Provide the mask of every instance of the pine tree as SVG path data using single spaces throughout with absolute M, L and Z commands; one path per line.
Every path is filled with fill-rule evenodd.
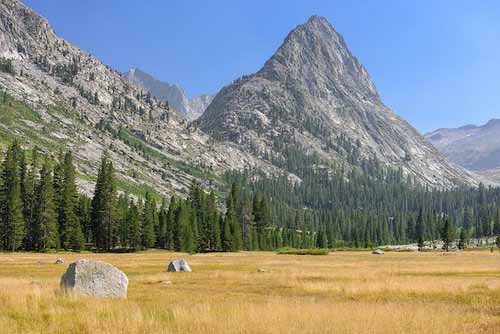
M 177 205 L 176 201 L 175 196 L 172 196 L 170 200 L 169 206 L 166 219 L 166 237 L 165 235 L 166 247 L 167 249 L 173 251 L 175 248 L 175 243 L 176 237 L 175 239 L 174 235 L 176 231 L 176 215 Z
M 500 235 L 500 208 L 497 208 L 496 213 L 494 217 L 493 228 L 493 235 Z
M 137 205 L 132 199 L 129 204 L 129 208 L 127 211 L 127 215 L 126 219 L 127 221 L 128 233 L 129 245 L 134 248 L 139 248 L 141 245 L 141 227 L 140 220 L 139 216 L 140 216 L 139 212 L 143 209 Z
M 467 242 L 467 232 L 464 230 L 466 229 L 462 227 L 460 233 L 460 237 L 458 247 L 458 249 L 463 250 L 466 248 Z
M 141 218 L 142 226 L 142 244 L 143 248 L 149 248 L 154 246 L 155 242 L 155 217 L 156 205 L 154 200 L 150 194 L 146 193 L 144 206 Z
M 29 226 L 28 221 L 25 214 L 26 209 L 26 205 L 25 203 L 29 202 L 28 197 L 27 185 L 28 171 L 28 164 L 26 160 L 26 156 L 24 150 L 20 150 L 18 160 L 19 171 L 20 193 L 21 195 L 22 209 L 24 225 L 24 230 L 25 234 L 23 244 L 26 250 L 29 246 L 29 242 L 27 233 L 29 230 Z
M 65 248 L 66 245 L 66 230 L 67 228 L 64 213 L 64 205 L 63 201 L 64 187 L 64 154 L 61 149 L 59 153 L 53 169 L 53 184 L 55 207 L 57 216 L 58 234 L 61 241 L 57 243 Z
M 97 248 L 108 251 L 114 246 L 114 242 L 116 230 L 115 223 L 115 213 L 116 191 L 114 183 L 114 168 L 107 151 L 105 151 L 102 157 L 93 198 L 91 216 L 92 221 L 93 237 Z
M 450 244 L 452 241 L 453 236 L 452 234 L 451 219 L 452 218 L 448 217 L 444 219 L 444 222 L 440 232 L 442 241 L 443 241 L 444 245 L 443 244 L 443 248 L 447 253 L 449 250 Z
M 265 239 L 264 233 L 266 229 L 269 225 L 270 217 L 269 209 L 267 203 L 267 199 L 263 197 L 259 194 L 255 194 L 253 201 L 253 209 L 255 224 L 256 231 L 258 242 L 258 249 L 264 249 L 264 237 Z
M 118 244 L 122 247 L 131 247 L 130 242 L 130 237 L 129 233 L 130 229 L 128 223 L 129 223 L 128 219 L 129 207 L 129 196 L 125 194 L 121 194 L 118 199 L 117 204 L 117 208 L 116 213 L 117 211 L 118 229 Z
M 175 250 L 189 253 L 194 252 L 195 246 L 192 227 L 190 220 L 190 214 L 188 206 L 182 201 L 177 207 L 175 220 L 178 231 L 178 244 Z
M 84 241 L 88 243 L 92 242 L 93 233 L 91 207 L 91 199 L 84 195 L 80 194 L 78 201 L 77 215 L 79 218 L 80 224 L 82 228 L 84 237 Z
M 208 222 L 210 237 L 210 251 L 222 251 L 221 240 L 221 236 L 219 220 L 219 216 L 217 210 L 217 206 L 214 192 L 211 192 L 209 196 L 208 203 L 208 218 L 209 224 Z
M 40 175 L 40 182 L 36 191 L 35 219 L 39 238 L 36 242 L 38 250 L 43 251 L 53 248 L 57 248 L 59 245 L 59 241 L 57 225 L 57 220 L 55 208 L 53 183 L 50 165 L 50 159 L 46 156 Z
M 230 217 L 231 225 L 231 231 L 233 235 L 232 249 L 231 250 L 236 252 L 241 250 L 243 246 L 243 242 L 242 235 L 240 220 L 239 220 L 237 215 L 235 213 L 234 217 Z
M 242 249 L 243 244 L 241 226 L 241 209 L 239 195 L 239 189 L 237 184 L 234 181 L 232 184 L 230 193 L 227 199 L 227 210 L 225 220 L 225 224 L 228 225 L 229 232 L 231 235 L 230 239 L 226 234 L 226 226 L 224 232 L 224 237 L 226 240 L 226 251 L 238 251 Z
M 328 241 L 326 235 L 326 233 L 321 227 L 318 232 L 316 234 L 316 247 L 321 248 L 328 248 Z
M 2 250 L 8 250 L 15 251 L 21 248 L 24 238 L 25 227 L 23 217 L 23 205 L 21 197 L 20 180 L 20 174 L 18 160 L 20 152 L 20 148 L 18 142 L 14 141 L 7 151 L 3 165 L 2 175 L 1 199 L 0 205 L 1 221 L 0 229 L 2 246 Z
M 167 209 L 168 211 L 167 202 L 165 198 L 163 198 L 159 213 L 158 215 L 159 225 L 157 236 L 157 246 L 161 248 L 166 249 L 167 247 L 167 234 L 168 218 Z
M 73 164 L 72 152 L 67 152 L 62 163 L 62 184 L 60 188 L 61 192 L 58 205 L 60 205 L 58 219 L 63 228 L 60 230 L 64 231 L 64 238 L 61 238 L 62 246 L 66 249 L 81 250 L 84 245 L 84 237 L 82 228 L 77 214 L 78 200 L 78 193 L 75 178 L 75 168 Z
M 232 223 L 228 217 L 229 215 L 231 217 L 235 215 L 230 214 L 225 216 L 227 217 L 221 221 L 221 223 L 223 227 L 222 231 L 221 244 L 222 251 L 228 252 L 232 250 L 233 250 L 233 235 L 231 231 L 231 227 Z
M 415 231 L 419 250 L 423 250 L 424 246 L 424 228 L 425 230 L 424 221 L 424 215 L 422 207 L 421 206 L 419 213 L 416 224 Z
M 37 231 L 34 219 L 34 211 L 36 200 L 36 195 L 35 193 L 38 181 L 39 166 L 38 165 L 38 149 L 36 146 L 32 151 L 32 158 L 30 168 L 27 167 L 28 163 L 25 159 L 21 166 L 21 180 L 22 178 L 21 188 L 23 207 L 23 216 L 25 224 L 25 246 L 26 250 L 35 250 L 36 246 L 34 243 L 37 238 Z

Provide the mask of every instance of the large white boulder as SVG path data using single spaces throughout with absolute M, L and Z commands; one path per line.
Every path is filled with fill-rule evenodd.
M 82 259 L 70 264 L 68 268 L 61 278 L 60 285 L 63 290 L 73 292 L 84 295 L 98 297 L 123 298 L 127 298 L 128 278 L 124 273 L 110 264 L 101 261 L 85 259 Z

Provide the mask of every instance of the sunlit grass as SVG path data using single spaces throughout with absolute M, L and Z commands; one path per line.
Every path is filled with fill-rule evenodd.
M 0 254 L 0 332 L 5 333 L 328 333 L 496 333 L 500 327 L 500 254 L 481 252 L 455 253 L 445 256 L 440 253 L 387 253 L 383 256 L 372 255 L 367 252 L 338 252 L 323 256 L 279 255 L 272 253 L 206 254 L 195 255 L 177 254 L 158 251 L 129 254 Z M 99 259 L 111 263 L 126 272 L 130 280 L 128 300 L 107 300 L 59 294 L 59 279 L 69 262 L 83 257 Z M 168 261 L 183 257 L 193 269 L 193 273 L 166 273 Z M 68 262 L 64 265 L 53 265 L 57 257 L 63 257 Z

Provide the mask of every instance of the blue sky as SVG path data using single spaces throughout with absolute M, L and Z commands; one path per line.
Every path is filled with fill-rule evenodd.
M 369 71 L 385 103 L 422 132 L 440 128 L 483 123 L 492 118 L 500 118 L 500 0 L 467 1 L 463 0 L 353 0 L 307 1 L 261 0 L 245 1 L 214 0 L 210 1 L 138 0 L 23 0 L 26 4 L 49 19 L 56 33 L 119 71 L 134 67 L 143 69 L 161 80 L 180 84 L 190 96 L 206 93 L 213 93 L 240 76 L 257 71 L 279 46 L 290 30 L 314 14 L 325 16 L 344 37 L 351 50 Z

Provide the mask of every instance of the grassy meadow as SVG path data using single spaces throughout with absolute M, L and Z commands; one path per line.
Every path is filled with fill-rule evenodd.
M 389 252 L 382 256 L 373 255 L 368 252 L 335 252 L 325 256 L 278 255 L 273 253 L 202 254 L 196 255 L 178 254 L 160 251 L 150 251 L 136 254 L 70 254 L 0 253 L 0 333 L 271 333 L 500 333 L 500 253 L 481 252 L 443 253 L 403 253 Z M 59 294 L 59 279 L 69 263 L 80 258 L 92 258 L 112 263 L 128 275 L 130 283 L 127 300 L 110 300 Z M 166 273 L 168 262 L 181 257 L 187 259 L 193 269 L 193 273 Z M 53 264 L 58 256 L 67 260 L 65 265 Z

